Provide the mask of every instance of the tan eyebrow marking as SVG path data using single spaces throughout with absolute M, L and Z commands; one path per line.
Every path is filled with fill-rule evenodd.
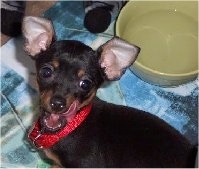
M 60 64 L 58 60 L 53 60 L 51 63 L 54 68 L 58 68 Z
M 80 78 L 84 76 L 85 74 L 85 70 L 81 69 L 80 69 L 77 74 L 78 77 Z

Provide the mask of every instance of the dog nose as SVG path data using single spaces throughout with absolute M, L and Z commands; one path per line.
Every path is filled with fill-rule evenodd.
M 65 98 L 61 97 L 63 96 L 56 95 L 58 96 L 53 96 L 50 101 L 50 103 L 52 110 L 56 111 L 60 111 L 64 109 L 66 106 L 66 102 Z

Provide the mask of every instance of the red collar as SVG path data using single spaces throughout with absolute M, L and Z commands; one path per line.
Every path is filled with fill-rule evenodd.
M 85 120 L 87 116 L 90 112 L 92 105 L 90 104 L 82 108 L 82 110 L 75 116 L 73 120 L 66 125 L 61 131 L 52 134 L 50 133 L 41 133 L 38 120 L 35 124 L 34 123 L 33 129 L 31 129 L 28 135 L 28 137 L 37 148 L 42 148 L 40 149 L 49 148 L 55 144 L 62 138 L 66 136 L 72 132 L 74 130 Z

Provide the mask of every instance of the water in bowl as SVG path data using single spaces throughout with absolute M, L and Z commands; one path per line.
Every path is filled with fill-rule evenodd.
M 196 61 L 198 54 L 198 38 L 197 31 L 198 33 L 197 21 L 191 17 L 177 11 L 173 11 L 163 10 L 159 11 L 155 11 L 149 12 L 141 16 L 134 19 L 130 20 L 125 29 L 122 36 L 125 39 L 141 47 L 141 53 L 139 54 L 138 61 L 143 65 L 151 69 L 167 74 L 178 74 L 190 72 L 197 70 L 198 64 Z

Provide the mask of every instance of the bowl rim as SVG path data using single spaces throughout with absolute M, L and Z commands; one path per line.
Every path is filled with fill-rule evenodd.
M 199 71 L 199 67 L 198 67 L 194 70 L 184 73 L 169 73 L 163 72 L 156 70 L 153 69 L 142 64 L 142 62 L 139 62 L 137 59 L 132 65 L 130 68 L 130 69 L 135 66 L 137 66 L 141 69 L 145 69 L 143 70 L 148 71 L 154 74 L 162 76 L 171 77 L 181 77 L 194 76 L 198 75 Z M 129 2 L 132 2 L 130 1 L 123 7 L 125 8 L 122 8 L 116 20 L 115 25 L 115 32 L 116 36 L 120 37 L 119 33 L 120 31 L 119 22 L 121 21 L 119 21 L 123 14 L 122 14 Z M 198 58 L 197 61 L 199 61 Z M 159 2 L 158 0 L 157 2 Z M 191 0 L 190 2 L 192 2 Z
M 155 70 L 148 67 L 147 67 L 138 61 L 137 60 L 133 63 L 132 67 L 133 65 L 138 66 L 143 69 L 152 73 L 155 74 L 163 76 L 172 77 L 181 77 L 190 76 L 194 76 L 198 74 L 198 69 L 196 70 L 185 73 L 166 73 Z

